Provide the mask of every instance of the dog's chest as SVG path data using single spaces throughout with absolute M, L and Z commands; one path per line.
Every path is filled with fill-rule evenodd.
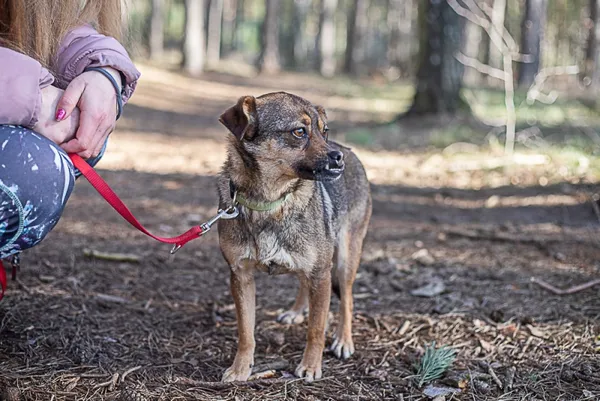
M 253 230 L 248 239 L 250 240 L 245 244 L 245 253 L 242 258 L 250 262 L 259 270 L 272 274 L 279 274 L 311 269 L 315 264 L 317 257 L 314 247 L 308 247 L 306 239 L 302 234 L 297 232 L 278 229 L 264 229 L 260 230 Z

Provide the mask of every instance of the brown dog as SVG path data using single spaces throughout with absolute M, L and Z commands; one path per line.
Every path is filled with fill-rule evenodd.
M 305 308 L 309 308 L 307 342 L 302 360 L 294 374 L 309 381 L 322 377 L 322 358 L 332 285 L 340 297 L 340 322 L 331 349 L 338 358 L 348 358 L 354 351 L 351 328 L 353 306 L 352 287 L 360 261 L 362 246 L 371 214 L 371 201 L 369 184 L 363 167 L 358 159 L 349 149 L 327 140 L 327 123 L 324 109 L 292 94 L 280 92 L 256 97 L 244 96 L 219 119 L 232 133 L 227 160 L 219 178 L 220 207 L 226 209 L 237 203 L 240 213 L 236 219 L 219 221 L 218 227 L 221 250 L 231 269 L 231 290 L 236 308 L 239 342 L 234 362 L 223 376 L 223 381 L 245 381 L 250 376 L 254 361 L 255 292 L 254 273 L 258 270 L 271 274 L 294 273 L 300 281 L 300 289 L 293 307 L 277 319 L 285 323 L 303 322 Z

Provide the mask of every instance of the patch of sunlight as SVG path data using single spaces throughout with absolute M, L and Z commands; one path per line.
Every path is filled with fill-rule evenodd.
M 188 111 L 193 109 L 193 104 L 185 104 L 189 99 L 198 98 L 217 100 L 226 100 L 234 102 L 243 94 L 258 95 L 274 91 L 273 89 L 259 86 L 244 86 L 241 93 L 240 86 L 221 82 L 204 80 L 201 78 L 193 79 L 177 73 L 164 70 L 143 63 L 138 66 L 144 77 L 139 83 L 136 95 L 132 99 L 132 103 L 144 107 L 166 110 L 178 107 Z M 310 99 L 312 103 L 319 104 L 326 108 L 357 112 L 384 113 L 395 113 L 406 108 L 407 100 L 354 97 L 350 98 L 338 95 L 330 95 L 304 90 L 289 89 L 283 86 L 279 90 L 289 90 L 300 96 Z M 174 101 L 178 104 L 170 105 Z

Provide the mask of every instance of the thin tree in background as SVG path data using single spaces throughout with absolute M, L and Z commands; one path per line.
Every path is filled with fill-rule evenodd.
M 204 9 L 205 7 L 204 0 L 185 0 L 186 16 L 184 46 L 184 68 L 186 72 L 193 76 L 198 76 L 203 72 L 205 61 L 205 54 L 206 48 L 204 26 Z
M 478 59 L 484 38 L 484 31 L 479 25 L 470 21 L 466 21 L 464 32 L 463 48 L 462 51 L 466 56 L 474 59 Z M 480 72 L 473 68 L 469 68 L 464 71 L 463 81 L 466 86 L 475 87 L 481 85 L 481 76 Z
M 347 33 L 345 57 L 344 68 L 344 72 L 351 74 L 356 74 L 364 56 L 363 51 L 363 44 L 367 22 L 367 0 L 353 0 L 348 14 L 347 21 Z
M 518 85 L 529 87 L 534 83 L 535 77 L 540 68 L 541 60 L 541 42 L 546 20 L 546 16 L 547 0 L 526 0 L 524 17 L 522 22 L 521 41 L 521 52 L 531 56 L 529 62 L 520 64 Z
M 292 67 L 295 67 L 307 58 L 307 51 L 305 43 L 305 30 L 307 17 L 311 4 L 311 0 L 293 0 L 292 19 L 291 29 L 293 44 L 290 63 Z
M 232 50 L 239 50 L 241 43 L 241 36 L 240 34 L 241 28 L 244 24 L 245 20 L 245 0 L 235 0 L 236 6 L 235 18 L 234 22 L 232 44 Z
M 419 21 L 420 51 L 416 90 L 412 105 L 407 114 L 412 115 L 435 114 L 455 114 L 467 107 L 465 103 L 460 96 L 463 74 L 463 65 L 456 60 L 456 55 L 462 48 L 464 25 L 464 21 L 450 6 L 447 1 L 433 0 L 421 0 L 419 4 Z
M 266 10 L 265 17 L 263 22 L 261 40 L 261 52 L 258 65 L 261 72 L 266 73 L 277 73 L 281 68 L 279 58 L 278 40 L 279 38 L 278 15 L 280 7 L 280 0 L 265 0 L 265 6 Z
M 225 0 L 223 6 L 222 38 L 222 43 L 221 48 L 224 55 L 234 50 L 235 48 L 235 36 L 238 7 L 238 2 L 242 2 L 239 0 Z
M 503 56 L 501 50 L 496 47 L 492 43 L 496 42 L 501 39 L 501 35 L 504 29 L 504 23 L 506 14 L 507 0 L 493 0 L 491 19 L 493 27 L 490 33 L 493 37 L 491 40 L 489 51 L 489 65 L 495 68 L 502 68 L 503 64 Z
M 412 51 L 413 7 L 413 0 L 388 0 L 387 7 L 387 22 L 389 34 L 388 52 L 387 57 L 390 64 L 391 65 L 399 68 L 402 75 L 408 75 L 413 66 L 412 57 Z
M 164 49 L 164 22 L 165 18 L 164 11 L 164 0 L 152 0 L 150 20 L 149 41 L 150 58 L 156 60 L 160 59 L 162 57 Z
M 584 75 L 589 81 L 590 86 L 594 89 L 598 89 L 600 86 L 600 49 L 599 45 L 600 37 L 600 2 L 597 0 L 590 0 L 589 4 L 590 26 L 588 34 L 585 57 Z
M 335 50 L 335 44 L 336 40 L 334 16 L 338 1 L 336 0 L 320 0 L 320 8 L 319 29 L 316 41 L 317 56 L 318 64 L 318 69 L 323 76 L 328 77 L 333 77 L 336 69 Z
M 216 65 L 219 61 L 221 56 L 221 40 L 223 16 L 223 0 L 210 0 L 210 3 L 208 13 L 208 25 L 207 46 L 206 61 L 207 65 L 212 66 Z

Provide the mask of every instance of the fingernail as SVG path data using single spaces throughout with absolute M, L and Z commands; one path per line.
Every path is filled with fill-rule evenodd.
M 56 118 L 57 121 L 62 121 L 66 114 L 66 111 L 62 108 L 57 111 Z

